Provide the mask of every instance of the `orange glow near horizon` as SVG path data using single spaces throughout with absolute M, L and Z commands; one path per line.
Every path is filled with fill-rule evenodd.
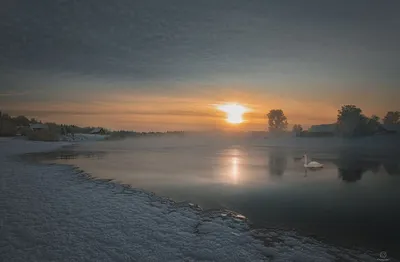
M 92 92 L 71 93 L 65 94 L 66 98 L 53 95 L 58 99 L 38 101 L 23 101 L 3 100 L 1 110 L 13 116 L 22 115 L 36 118 L 45 122 L 53 122 L 63 124 L 72 124 L 80 126 L 101 126 L 113 130 L 160 131 L 183 130 L 188 131 L 218 130 L 247 131 L 265 131 L 267 127 L 266 114 L 272 109 L 282 109 L 287 117 L 289 124 L 289 130 L 293 124 L 301 124 L 305 129 L 315 124 L 328 124 L 336 121 L 337 111 L 341 105 L 348 103 L 345 98 L 341 99 L 337 94 L 330 94 L 331 101 L 306 96 L 296 93 L 290 96 L 284 96 L 271 92 L 260 93 L 251 89 L 244 91 L 242 86 L 235 86 L 231 83 L 229 87 L 217 85 L 205 88 L 191 88 L 196 91 L 159 94 L 152 92 L 145 93 L 136 91 L 117 90 L 113 92 L 100 91 L 94 96 Z M 374 103 L 376 97 L 366 94 L 361 101 L 354 102 L 368 116 L 375 114 L 381 116 L 396 105 L 389 103 L 384 106 Z M 66 88 L 62 90 L 70 90 Z M 383 97 L 379 98 L 383 101 Z
M 265 130 L 267 125 L 265 115 L 270 109 L 281 108 L 288 118 L 290 124 L 301 124 L 305 127 L 315 124 L 335 122 L 337 108 L 319 103 L 302 103 L 288 99 L 273 97 L 252 96 L 250 94 L 241 98 L 244 103 L 227 102 L 238 100 L 237 96 L 228 100 L 218 97 L 173 97 L 155 96 L 147 97 L 143 95 L 119 97 L 102 97 L 98 95 L 94 101 L 88 98 L 86 103 L 68 102 L 17 103 L 5 105 L 5 110 L 12 115 L 24 115 L 36 118 L 45 122 L 53 122 L 65 124 L 74 124 L 80 126 L 101 126 L 114 130 L 157 131 L 180 130 L 194 131 L 201 130 L 227 130 L 258 131 Z M 318 111 L 318 115 L 312 114 Z
M 226 113 L 227 114 L 226 119 L 227 122 L 231 124 L 238 124 L 243 123 L 243 114 L 249 110 L 245 107 L 239 104 L 234 103 L 232 104 L 226 104 L 217 106 L 217 109 L 222 111 Z

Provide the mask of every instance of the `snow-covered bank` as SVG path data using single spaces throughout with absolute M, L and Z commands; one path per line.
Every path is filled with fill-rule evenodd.
M 76 142 L 85 141 L 100 141 L 105 140 L 108 136 L 108 135 L 90 134 L 74 134 L 73 136 L 71 135 L 65 135 L 60 138 L 60 141 Z
M 51 142 L 31 141 L 24 139 L 20 139 L 20 137 L 11 137 L 9 138 L 0 138 L 0 156 L 3 163 L 4 159 L 2 158 L 9 156 L 28 153 L 36 153 L 41 152 L 52 151 L 60 148 L 71 144 L 67 142 Z
M 179 205 L 171 201 L 115 183 L 89 179 L 86 175 L 69 166 L 32 164 L 7 157 L 16 154 L 53 150 L 67 143 L 49 143 L 18 140 L 0 140 L 0 147 L 0 260 L 5 261 L 265 261 L 376 261 L 377 256 L 373 258 L 350 251 L 325 245 L 308 238 L 301 238 L 291 234 L 284 234 L 272 231 L 252 232 L 246 224 L 240 220 L 224 215 L 220 212 L 203 212 L 190 205 Z

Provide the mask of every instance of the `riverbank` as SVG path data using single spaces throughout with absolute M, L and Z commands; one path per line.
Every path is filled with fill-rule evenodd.
M 204 212 L 194 205 L 182 204 L 116 183 L 92 179 L 84 173 L 72 167 L 63 165 L 49 165 L 29 163 L 14 155 L 54 150 L 69 143 L 51 143 L 4 139 L 0 143 L 0 164 L 1 168 L 0 215 L 0 252 L 4 261 L 200 261 L 368 261 L 375 261 L 380 256 L 374 257 L 337 247 L 328 246 L 312 239 L 297 236 L 292 232 L 264 231 L 250 231 L 248 225 L 240 217 L 230 216 L 225 212 Z

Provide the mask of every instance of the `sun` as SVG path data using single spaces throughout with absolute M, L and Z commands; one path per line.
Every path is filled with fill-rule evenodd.
M 243 115 L 247 110 L 247 108 L 239 104 L 226 104 L 222 105 L 216 106 L 218 107 L 216 108 L 226 113 L 227 115 L 226 121 L 229 123 L 234 124 L 239 124 L 243 122 Z

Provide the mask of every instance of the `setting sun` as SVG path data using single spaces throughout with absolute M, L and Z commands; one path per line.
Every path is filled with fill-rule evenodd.
M 219 105 L 217 108 L 222 111 L 226 113 L 227 115 L 226 121 L 229 123 L 234 124 L 239 124 L 243 122 L 243 115 L 247 110 L 247 108 L 239 104 L 225 104 L 223 105 Z

